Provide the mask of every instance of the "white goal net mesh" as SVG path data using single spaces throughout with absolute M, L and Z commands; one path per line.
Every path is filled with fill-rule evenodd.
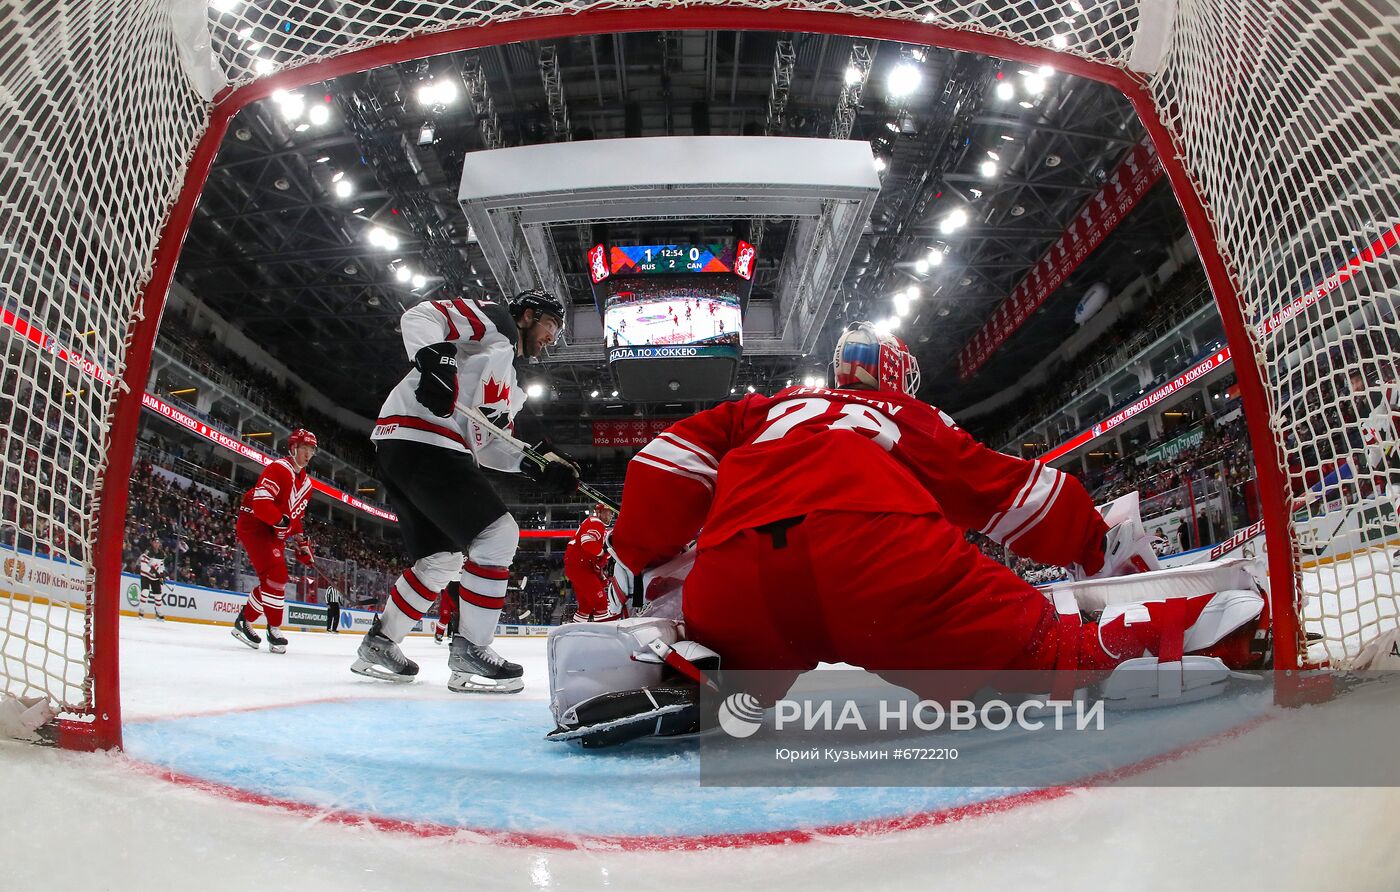
M 800 31 L 795 11 L 842 14 L 855 32 L 861 21 L 884 19 L 990 36 L 1139 73 L 1211 218 L 1209 237 L 1231 270 L 1250 343 L 1232 343 L 1237 363 L 1257 352 L 1267 392 L 1271 450 L 1286 473 L 1294 570 L 1313 595 L 1303 610 L 1333 658 L 1347 657 L 1399 613 L 1387 544 L 1396 542 L 1393 488 L 1400 483 L 1400 458 L 1387 453 L 1381 405 L 1394 382 L 1400 183 L 1400 8 L 1395 0 L 821 0 L 764 1 L 731 7 L 772 11 L 772 27 Z M 46 694 L 78 714 L 93 710 L 91 655 L 94 553 L 100 537 L 121 535 L 123 519 L 102 511 L 100 495 L 129 343 L 145 321 L 139 312 L 163 229 L 200 137 L 209 125 L 216 91 L 361 49 L 471 26 L 614 9 L 664 30 L 672 2 L 352 0 L 215 0 L 212 6 L 189 0 L 3 0 L 0 5 L 0 342 L 6 360 L 0 390 L 1 554 L 4 560 L 0 673 L 7 691 Z M 563 28 L 589 29 L 586 16 Z M 1380 453 L 1367 455 L 1367 430 Z

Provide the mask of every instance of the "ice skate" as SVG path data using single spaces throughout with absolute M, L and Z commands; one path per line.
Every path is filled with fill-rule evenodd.
M 240 613 L 236 619 L 231 632 L 232 636 L 251 648 L 257 650 L 261 644 L 261 638 L 253 629 Z
M 145 619 L 144 608 L 138 608 L 138 618 Z
M 489 646 L 476 645 L 459 635 L 452 638 L 448 664 L 451 674 L 448 684 L 449 690 L 456 692 L 514 693 L 523 690 L 523 669 L 520 665 L 504 659 Z
M 286 638 L 280 634 L 280 629 L 268 628 L 267 635 L 270 651 L 275 654 L 281 654 L 286 652 L 288 642 Z
M 380 619 L 376 618 L 358 648 L 358 659 L 352 664 L 351 671 L 367 677 L 398 683 L 413 682 L 420 668 L 415 662 L 405 657 L 398 645 L 382 633 Z

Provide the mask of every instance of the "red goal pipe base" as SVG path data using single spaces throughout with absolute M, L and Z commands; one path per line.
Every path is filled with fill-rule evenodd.
M 1332 700 L 1336 695 L 1335 675 L 1329 670 L 1323 669 L 1305 670 L 1280 670 L 1275 673 L 1275 687 L 1274 700 L 1277 705 L 1292 708 L 1323 703 Z

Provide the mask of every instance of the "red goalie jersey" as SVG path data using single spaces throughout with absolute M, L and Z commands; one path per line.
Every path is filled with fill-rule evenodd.
M 277 537 L 281 539 L 301 534 L 302 520 L 312 488 L 312 483 L 305 469 L 296 470 L 289 459 L 283 458 L 272 462 L 264 469 L 256 484 L 242 496 L 239 512 L 245 517 L 251 515 L 276 530 Z M 284 516 L 290 524 L 284 528 L 278 527 Z
M 977 530 L 1033 560 L 1062 566 L 1077 563 L 1094 573 L 1101 564 L 1105 525 L 1078 480 L 1041 463 L 1008 456 L 982 446 L 942 412 L 910 396 L 896 393 L 795 387 L 771 397 L 755 395 L 723 404 L 674 424 L 642 450 L 628 466 L 622 509 L 610 541 L 619 558 L 635 572 L 672 557 L 699 534 L 701 548 L 718 545 L 744 530 L 821 510 L 916 515 L 940 514 L 957 527 Z

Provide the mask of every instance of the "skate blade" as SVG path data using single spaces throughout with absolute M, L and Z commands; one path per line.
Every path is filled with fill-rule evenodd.
M 231 630 L 231 635 L 237 640 L 254 650 L 258 650 L 260 646 L 260 642 L 255 642 L 239 632 L 236 628 L 235 630 Z
M 271 653 L 276 654 L 284 654 L 286 651 L 286 646 L 280 646 L 270 645 L 269 648 Z
M 351 666 L 351 671 L 356 674 L 373 679 L 387 681 L 393 683 L 411 683 L 416 680 L 416 675 L 399 675 L 389 672 L 378 665 L 364 660 L 357 659 Z
M 460 673 L 452 673 L 447 686 L 450 691 L 460 693 L 494 693 L 503 694 L 516 693 L 522 691 L 524 687 L 523 678 L 508 679 L 498 682 L 486 681 L 480 682 L 474 681 L 478 676 Z

